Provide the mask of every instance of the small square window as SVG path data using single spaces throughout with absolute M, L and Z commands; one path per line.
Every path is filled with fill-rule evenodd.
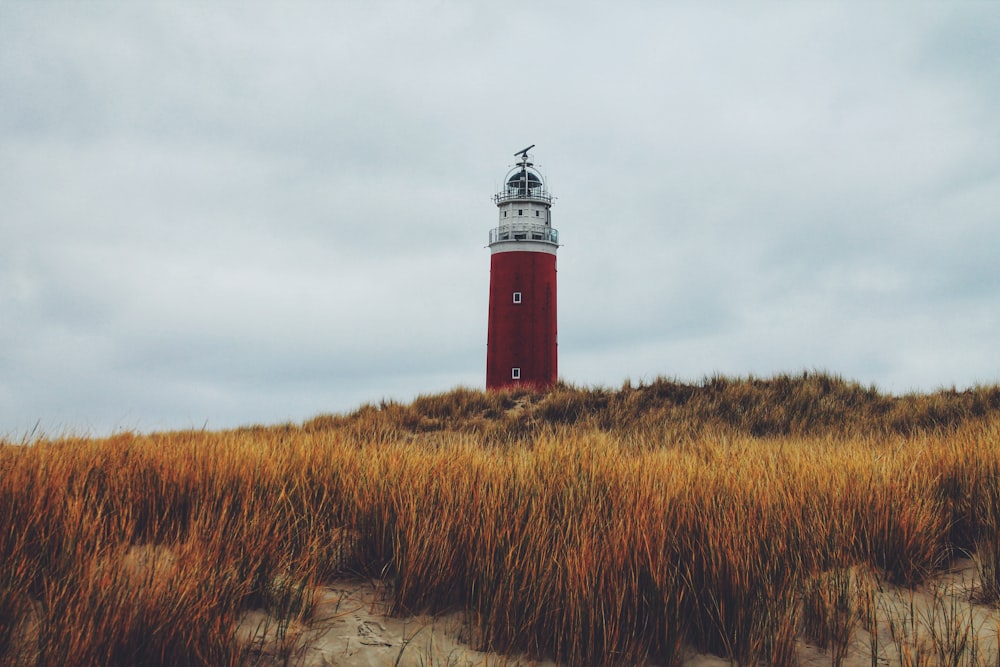
M 513 368 L 512 369 L 512 373 L 511 377 L 515 380 L 519 380 L 521 376 L 521 370 L 519 367 L 515 367 Z
M 518 304 L 522 303 L 522 293 L 520 292 L 514 292 L 513 295 L 513 303 Z

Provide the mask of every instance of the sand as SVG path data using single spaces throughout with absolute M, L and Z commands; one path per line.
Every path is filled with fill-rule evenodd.
M 470 667 L 492 665 L 558 667 L 553 661 L 532 661 L 522 656 L 504 656 L 472 650 L 461 612 L 438 616 L 391 617 L 386 614 L 388 590 L 378 581 L 337 581 L 318 591 L 318 605 L 308 627 L 293 621 L 281 629 L 260 610 L 247 614 L 240 627 L 240 634 L 255 643 L 264 664 L 292 664 L 307 667 L 337 665 L 353 667 L 424 666 Z M 866 630 L 863 614 L 859 614 L 839 663 L 848 667 L 912 664 L 1000 665 L 998 647 L 999 609 L 974 602 L 977 583 L 976 571 L 972 560 L 961 560 L 948 570 L 913 591 L 878 582 L 870 601 L 879 621 L 874 635 Z M 834 664 L 832 646 L 824 650 L 799 637 L 797 651 L 800 665 L 818 667 Z M 719 656 L 690 653 L 683 664 L 695 667 L 713 667 L 732 664 Z M 961 657 L 952 658 L 961 649 Z
M 261 611 L 252 612 L 245 617 L 239 629 L 240 636 L 247 636 L 260 647 L 262 656 L 274 664 L 282 664 L 287 655 L 290 664 L 306 667 L 345 666 L 355 667 L 416 666 L 468 667 L 492 665 L 556 667 L 556 663 L 479 652 L 470 648 L 462 613 L 457 612 L 435 617 L 426 616 L 392 617 L 387 615 L 387 589 L 378 581 L 344 581 L 332 582 L 318 593 L 318 604 L 308 628 L 292 621 L 284 633 L 285 641 L 279 640 L 279 628 Z

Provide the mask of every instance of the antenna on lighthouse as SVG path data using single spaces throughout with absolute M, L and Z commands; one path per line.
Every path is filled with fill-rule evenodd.
M 517 152 L 516 151 L 515 156 L 520 156 L 522 159 L 522 164 L 526 164 L 528 159 L 528 151 L 532 148 L 536 146 L 533 144 Z

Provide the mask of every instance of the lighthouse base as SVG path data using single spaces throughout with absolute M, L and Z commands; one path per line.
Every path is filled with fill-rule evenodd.
M 556 255 L 549 252 L 510 251 L 491 254 L 490 296 L 487 350 L 487 389 L 529 387 L 541 390 L 553 386 L 558 379 L 557 358 L 556 298 Z

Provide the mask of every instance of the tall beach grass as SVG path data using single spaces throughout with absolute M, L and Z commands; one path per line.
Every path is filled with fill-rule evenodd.
M 463 612 L 478 648 L 551 659 L 570 665 L 679 664 L 690 650 L 714 653 L 740 663 L 795 664 L 796 637 L 806 636 L 835 648 L 863 615 L 844 598 L 854 572 L 871 572 L 887 582 L 914 587 L 960 555 L 976 554 L 982 573 L 981 598 L 996 603 L 1000 515 L 1000 387 L 893 397 L 832 376 L 810 373 L 766 379 L 713 377 L 693 386 L 664 379 L 614 390 L 560 385 L 548 393 L 458 391 L 362 407 L 350 414 L 320 416 L 301 425 L 257 426 L 218 432 L 123 433 L 109 438 L 70 437 L 0 445 L 0 665 L 250 665 L 267 659 L 238 628 L 248 611 L 262 608 L 279 620 L 295 614 L 307 622 L 313 590 L 337 577 L 374 577 L 387 581 L 393 614 Z

